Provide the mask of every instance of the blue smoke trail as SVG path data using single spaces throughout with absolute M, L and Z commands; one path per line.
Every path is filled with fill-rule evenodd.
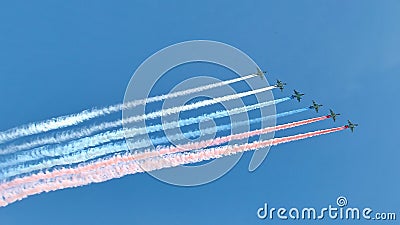
M 94 159 L 102 156 L 129 151 L 134 151 L 134 149 L 139 149 L 149 147 L 153 145 L 158 145 L 167 144 L 171 141 L 177 141 L 183 138 L 181 134 L 177 134 L 169 137 L 159 137 L 149 140 L 141 140 L 135 141 L 133 145 L 130 145 L 131 149 L 127 147 L 125 141 L 120 141 L 108 143 L 100 146 L 89 148 L 85 150 L 75 152 L 71 154 L 62 156 L 61 157 L 37 161 L 33 164 L 20 164 L 20 165 L 8 168 L 0 172 L 0 180 L 9 178 L 15 176 L 49 168 L 61 165 L 74 164 Z M 244 125 L 257 123 L 275 118 L 279 118 L 303 112 L 309 110 L 308 107 L 268 116 L 251 119 L 247 121 L 240 121 L 232 124 L 220 125 L 215 128 L 210 128 L 202 130 L 196 130 L 187 132 L 184 134 L 185 138 L 199 137 L 202 134 L 211 134 L 217 131 L 224 131 L 229 130 L 232 128 L 239 127 Z
M 131 138 L 141 134 L 152 133 L 164 130 L 195 124 L 205 120 L 221 118 L 237 114 L 280 103 L 290 100 L 289 96 L 284 98 L 271 101 L 263 102 L 247 106 L 235 108 L 230 110 L 224 110 L 202 115 L 197 117 L 174 121 L 167 123 L 154 125 L 146 127 L 138 128 L 121 129 L 112 131 L 108 131 L 96 135 L 83 138 L 64 144 L 56 146 L 43 146 L 19 153 L 14 154 L 4 158 L 0 163 L 0 168 L 2 168 L 20 163 L 36 160 L 46 157 L 53 157 L 70 154 L 91 147 L 97 146 L 109 142 L 121 140 L 125 138 Z

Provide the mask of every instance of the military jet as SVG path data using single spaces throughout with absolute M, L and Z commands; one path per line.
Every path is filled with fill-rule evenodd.
M 313 103 L 314 104 L 309 107 L 311 109 L 315 109 L 315 110 L 318 114 L 319 110 L 319 107 L 322 107 L 324 105 L 317 104 L 314 100 L 312 101 Z
M 263 75 L 267 73 L 267 71 L 261 71 L 257 66 L 257 71 L 256 75 L 260 76 L 261 79 L 265 78 L 265 75 Z
M 353 133 L 354 129 L 354 128 L 358 126 L 358 124 L 353 124 L 349 119 L 348 121 L 348 125 L 345 125 L 346 128 L 350 128 Z
M 335 122 L 336 121 L 336 117 L 342 114 L 338 113 L 336 113 L 332 110 L 330 108 L 330 115 L 328 115 L 328 118 L 332 118 L 334 121 Z
M 287 84 L 279 80 L 277 80 L 277 84 L 276 82 L 275 87 L 279 88 L 282 92 L 283 90 L 285 85 L 287 85 Z
M 294 89 L 294 93 L 291 97 L 292 99 L 296 98 L 300 103 L 300 101 L 302 98 L 303 95 L 305 95 L 301 93 L 295 90 Z

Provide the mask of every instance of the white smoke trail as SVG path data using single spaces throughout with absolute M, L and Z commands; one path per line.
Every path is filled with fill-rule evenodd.
M 9 189 L 10 187 L 25 183 L 31 182 L 29 176 L 35 180 L 49 179 L 48 175 L 54 173 L 57 175 L 69 175 L 74 173 L 64 172 L 70 170 L 80 170 L 80 172 L 86 174 L 87 170 L 83 170 L 80 169 L 89 167 L 89 169 L 97 168 L 96 170 L 110 165 L 117 166 L 116 163 L 143 160 L 150 158 L 157 157 L 200 149 L 217 145 L 233 140 L 245 138 L 252 136 L 277 130 L 286 129 L 311 123 L 327 119 L 327 117 L 325 116 L 280 125 L 242 133 L 229 135 L 224 137 L 219 137 L 215 139 L 197 142 L 193 142 L 178 146 L 159 147 L 154 150 L 149 149 L 145 151 L 132 154 L 131 153 L 127 153 L 120 155 L 115 155 L 111 157 L 98 159 L 98 161 L 82 163 L 76 168 L 67 168 L 57 169 L 51 172 L 40 172 L 36 174 L 31 174 L 20 178 L 16 178 L 9 182 L 2 184 L 0 182 L 0 189 Z M 269 140 L 244 144 L 234 146 L 243 146 L 243 148 L 256 144 L 258 146 L 265 146 L 265 144 L 274 145 L 312 137 L 346 129 L 344 125 L 343 127 L 332 128 L 305 133 Z M 125 148 L 124 145 L 117 144 L 113 147 L 118 147 Z M 256 143 L 265 143 L 260 145 Z
M 219 87 L 234 83 L 248 79 L 256 76 L 255 74 L 251 74 L 246 76 L 233 79 L 203 86 L 195 88 L 172 93 L 166 94 L 159 96 L 150 97 L 146 99 L 137 100 L 129 102 L 125 104 L 118 104 L 99 109 L 94 108 L 90 110 L 86 110 L 79 113 L 53 118 L 45 121 L 32 123 L 0 132 L 0 143 L 8 142 L 14 139 L 22 137 L 36 134 L 70 126 L 75 125 L 88 120 L 105 115 L 120 111 L 121 110 L 127 109 L 153 102 L 161 101 L 167 99 L 173 98 L 203 91 L 210 89 Z
M 246 151 L 256 150 L 263 147 L 299 140 L 329 133 L 335 132 L 346 129 L 346 127 L 338 127 L 329 129 L 306 133 L 287 137 L 264 141 L 243 144 L 241 145 L 231 145 L 206 149 L 201 151 L 186 153 L 176 153 L 160 158 L 148 158 L 144 160 L 136 160 L 134 156 L 129 154 L 116 156 L 73 168 L 65 168 L 50 172 L 38 174 L 30 177 L 18 178 L 19 179 L 13 187 L 6 184 L 0 184 L 4 188 L 0 193 L 1 197 L 0 206 L 4 206 L 27 197 L 31 195 L 73 187 L 83 186 L 92 183 L 98 183 L 136 173 L 161 169 L 218 158 Z
M 107 136 L 102 134 L 95 138 L 94 137 L 84 138 L 85 140 L 72 142 L 62 147 L 56 148 L 42 149 L 31 152 L 27 155 L 19 155 L 13 159 L 7 159 L 7 161 L 3 162 L 3 166 L 10 164 L 10 162 L 19 163 L 35 159 L 36 160 L 46 156 L 49 157 L 53 157 L 63 155 L 62 157 L 39 161 L 32 164 L 22 164 L 3 169 L 0 173 L 0 179 L 5 179 L 10 177 L 56 166 L 72 164 L 86 161 L 110 154 L 128 150 L 124 142 L 111 143 L 109 142 L 122 140 L 126 134 L 122 131 L 117 131 L 107 132 Z M 175 141 L 182 140 L 182 138 L 195 137 L 201 134 L 212 134 L 216 131 L 228 130 L 232 127 L 237 127 L 258 122 L 275 117 L 270 115 L 263 118 L 258 118 L 247 121 L 242 121 L 236 122 L 231 125 L 220 125 L 215 128 L 211 128 L 200 131 L 192 131 L 185 133 L 185 136 L 178 134 L 170 136 L 168 140 Z M 139 149 L 168 142 L 167 137 L 161 137 L 152 140 L 152 141 L 146 139 L 138 140 L 133 144 L 129 150 Z M 245 106 L 241 108 L 236 108 L 230 111 L 231 112 L 235 113 L 246 112 L 246 110 L 251 110 L 258 106 L 264 107 L 268 105 L 276 104 L 291 99 L 289 98 L 283 98 L 277 100 L 255 104 L 256 105 Z M 184 123 L 180 123 L 176 122 L 170 123 L 166 126 L 158 125 L 160 130 L 164 129 L 169 129 L 181 126 Z M 229 111 L 217 111 L 213 116 L 225 116 Z M 195 118 L 190 118 L 189 121 L 185 121 L 186 124 L 196 122 Z M 152 129 L 147 129 L 148 132 L 155 132 L 154 128 Z M 101 146 L 97 146 L 104 143 L 109 143 Z M 142 128 L 144 132 L 146 132 L 146 128 Z M 203 117 L 209 119 L 211 117 Z
M 161 131 L 198 123 L 205 120 L 220 118 L 250 111 L 255 109 L 277 104 L 289 100 L 289 97 L 283 98 L 271 101 L 259 103 L 242 107 L 238 107 L 230 110 L 222 110 L 192 118 L 169 122 L 162 124 L 151 125 L 147 127 L 119 129 L 102 133 L 72 141 L 66 144 L 55 146 L 44 146 L 33 149 L 29 151 L 25 151 L 17 155 L 12 155 L 9 157 L 5 157 L 0 163 L 0 168 L 11 166 L 16 164 L 40 159 L 44 157 L 55 157 L 73 153 L 88 148 L 100 145 L 105 143 L 124 139 L 125 138 L 131 138 L 139 135 Z M 55 140 L 59 141 L 65 138 L 61 137 Z M 259 119 L 252 119 L 258 122 L 262 121 Z M 279 113 L 276 117 L 282 117 Z M 143 145 L 138 145 L 139 149 Z M 274 116 L 270 116 L 267 118 L 271 118 Z
M 72 139 L 84 137 L 97 132 L 108 129 L 117 127 L 122 125 L 122 119 L 117 121 L 105 122 L 104 123 L 80 130 L 69 131 L 60 133 L 53 136 L 49 136 L 18 145 L 11 145 L 0 149 L 0 155 L 10 154 L 22 150 L 31 148 L 42 145 L 56 143 L 60 143 Z M 164 110 L 153 112 L 151 116 L 145 116 L 149 114 L 146 114 L 138 116 L 134 116 L 124 119 L 123 122 L 127 124 L 143 119 L 155 118 L 159 116 L 167 115 L 175 113 L 182 111 L 185 111 L 205 106 L 211 105 L 216 103 L 235 99 L 247 96 L 265 91 L 274 89 L 274 86 L 270 86 L 264 88 L 250 91 L 207 100 L 202 101 L 183 106 L 175 107 Z M 147 128 L 139 128 L 131 132 L 141 133 L 145 133 L 149 131 L 149 127 Z M 204 116 L 201 118 L 207 119 L 208 117 Z M 193 122 L 189 122 L 188 124 L 193 124 Z M 232 114 L 235 114 L 233 110 Z M 238 109 L 238 111 L 243 112 Z M 229 114 L 225 116 L 232 115 Z

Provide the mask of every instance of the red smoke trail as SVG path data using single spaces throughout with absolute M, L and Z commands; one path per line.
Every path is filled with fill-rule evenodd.
M 326 134 L 343 130 L 348 128 L 347 126 L 343 126 L 341 127 L 334 128 L 323 130 L 317 131 L 291 136 L 286 137 L 278 138 L 273 139 L 273 144 L 271 145 L 276 145 L 293 141 L 295 141 L 312 137 L 320 135 Z
M 238 140 L 262 134 L 280 130 L 287 129 L 320 121 L 330 118 L 327 116 L 322 116 L 320 117 L 313 118 L 272 127 L 236 134 L 209 140 L 205 140 L 198 142 L 194 142 L 178 146 L 168 147 L 162 148 L 155 151 L 145 151 L 130 155 L 134 158 L 128 160 L 138 160 L 170 154 L 204 148 L 218 145 L 234 140 Z M 75 173 L 73 169 L 62 169 L 60 170 L 56 170 L 51 173 L 46 173 L 40 172 L 37 174 L 30 175 L 29 177 L 17 178 L 12 181 L 5 184 L 0 184 L 0 189 L 6 189 L 12 186 L 29 182 L 36 181 L 40 176 L 40 179 L 47 179 L 53 177 L 51 174 L 57 174 L 57 176 L 60 174 L 66 175 Z M 95 167 L 99 167 L 103 166 L 107 163 L 103 160 L 104 161 L 99 161 L 99 164 L 90 164 L 86 166 L 90 170 Z M 272 140 L 269 140 L 272 144 Z
M 208 146 L 213 146 L 222 144 L 228 142 L 232 140 L 238 140 L 262 134 L 291 128 L 308 124 L 324 120 L 330 117 L 326 116 L 320 116 L 322 117 L 313 118 L 295 122 L 290 123 L 276 126 L 274 127 L 269 127 L 262 129 L 246 132 L 238 134 L 235 134 L 224 137 L 217 138 L 212 140 L 204 141 L 210 144 Z M 188 149 L 192 150 L 207 147 L 207 146 L 202 146 L 202 145 L 201 141 L 200 143 L 192 143 L 190 147 Z M 176 152 L 166 152 L 163 154 L 169 154 L 174 153 Z
M 144 167 L 146 171 L 151 170 L 156 170 L 191 163 L 199 162 L 205 160 L 213 159 L 241 152 L 253 150 L 271 145 L 271 140 L 249 143 L 241 145 L 231 145 L 208 149 L 193 153 L 181 153 L 169 155 L 161 160 L 157 159 L 153 159 L 141 161 L 136 161 L 132 155 L 118 156 L 99 162 L 103 165 L 94 164 L 67 170 L 72 170 L 76 171 L 69 176 L 67 174 L 58 172 L 59 177 L 54 176 L 46 181 L 44 177 L 38 177 L 37 183 L 26 184 L 22 184 L 21 187 L 17 187 L 13 190 L 4 191 L 1 193 L 4 200 L 0 200 L 0 206 L 4 206 L 11 203 L 31 195 L 71 187 L 75 187 L 93 183 L 101 182 L 112 179 L 139 172 L 143 172 Z M 339 131 L 346 129 L 346 126 L 317 131 L 281 138 L 272 139 L 272 145 L 277 145 L 283 143 L 294 141 Z M 52 174 L 53 172 L 47 173 Z

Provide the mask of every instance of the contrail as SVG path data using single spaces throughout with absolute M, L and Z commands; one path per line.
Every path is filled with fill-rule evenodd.
M 138 160 L 169 154 L 171 154 L 183 151 L 194 150 L 214 146 L 234 140 L 242 139 L 265 133 L 287 129 L 316 122 L 324 120 L 330 117 L 327 116 L 321 116 L 323 117 L 318 117 L 304 120 L 281 125 L 273 127 L 269 127 L 252 131 L 250 131 L 238 134 L 229 135 L 224 137 L 219 137 L 214 139 L 199 141 L 201 142 L 194 142 L 177 146 L 157 148 L 157 151 L 153 151 L 149 149 L 138 153 L 133 154 L 136 160 Z M 112 145 L 98 148 L 93 152 L 103 151 L 111 148 L 122 149 L 126 150 L 128 148 L 122 143 L 113 143 Z
M 270 127 L 238 134 L 235 134 L 227 136 L 209 140 L 197 142 L 194 142 L 178 146 L 174 146 L 158 148 L 156 151 L 146 150 L 142 152 L 133 154 L 128 154 L 136 159 L 134 160 L 139 160 L 157 156 L 161 156 L 167 154 L 171 154 L 183 151 L 193 150 L 221 144 L 229 141 L 234 140 L 241 139 L 265 133 L 286 129 L 319 121 L 329 118 L 326 116 L 322 116 L 324 117 L 319 117 L 285 124 L 274 127 Z M 126 145 L 117 144 L 109 147 L 122 148 L 126 148 Z M 0 184 L 0 188 L 7 188 L 7 186 Z M 17 178 L 13 180 L 19 182 L 17 181 L 25 178 Z M 269 140 L 271 144 L 274 139 Z M 310 135 L 308 133 L 300 135 Z M 13 183 L 13 181 L 8 183 L 9 185 Z M 315 133 L 320 131 L 312 132 L 310 133 Z M 274 138 L 277 139 L 284 139 L 282 138 Z M 299 136 L 298 134 L 293 137 Z M 39 172 L 40 175 L 43 172 Z M 30 176 L 35 176 L 34 174 Z
M 253 124 L 270 119 L 274 117 L 270 115 L 264 117 L 252 119 L 248 121 L 241 121 L 226 125 L 221 125 L 200 131 L 190 131 L 184 134 L 184 136 L 178 134 L 168 137 L 170 138 L 162 137 L 153 139 L 150 141 L 146 139 L 142 140 L 138 140 L 128 149 L 123 141 L 110 143 L 95 147 L 78 149 L 76 152 L 67 152 L 71 149 L 67 147 L 60 149 L 66 151 L 63 157 L 48 159 L 36 162 L 33 164 L 22 164 L 3 169 L 0 173 L 0 179 L 4 179 L 15 176 L 28 173 L 35 171 L 62 165 L 73 164 L 86 161 L 110 154 L 117 153 L 123 151 L 132 151 L 136 149 L 144 148 L 169 142 L 170 141 L 176 141 L 181 140 L 184 138 L 196 137 L 202 134 L 211 134 L 215 132 L 215 129 L 218 131 L 223 131 L 249 124 Z M 36 155 L 41 153 L 39 152 L 33 152 L 30 157 L 34 157 Z M 280 117 L 280 114 L 277 114 L 276 117 Z M 287 113 L 282 113 L 282 115 L 287 115 Z M 23 158 L 18 156 L 18 160 Z M 297 109 L 292 111 L 298 111 Z M 52 153 L 51 149 L 49 153 Z
M 254 74 L 251 74 L 246 76 L 207 85 L 195 88 L 147 98 L 147 99 L 136 100 L 129 102 L 125 104 L 118 104 L 99 109 L 94 108 L 90 110 L 86 110 L 79 113 L 58 117 L 47 120 L 40 122 L 32 123 L 0 132 L 0 143 L 8 142 L 14 139 L 22 137 L 36 134 L 70 126 L 75 125 L 88 120 L 105 115 L 120 111 L 126 109 L 135 107 L 139 105 L 143 105 L 149 103 L 160 101 L 203 91 L 227 85 L 252 78 L 258 75 Z
M 104 122 L 104 123 L 79 130 L 68 131 L 66 132 L 62 132 L 53 136 L 48 136 L 43 138 L 37 139 L 27 143 L 16 145 L 10 145 L 0 149 L 0 155 L 10 154 L 21 150 L 30 149 L 38 146 L 52 144 L 60 143 L 69 140 L 84 137 L 100 131 L 121 126 L 122 126 L 122 120 L 116 120 L 118 121 Z M 282 100 L 280 99 L 275 100 L 275 102 L 271 103 L 261 103 L 249 106 L 249 110 L 251 110 L 279 103 L 285 101 L 290 100 L 290 98 L 283 98 Z M 159 131 L 163 129 L 161 125 L 157 125 L 153 127 L 139 128 L 131 132 L 142 134 L 146 133 L 151 129 L 155 129 Z M 127 124 L 132 123 L 138 120 L 137 116 L 133 116 L 123 120 L 123 122 Z M 202 116 L 199 116 L 197 120 L 204 120 L 210 117 L 215 115 L 211 114 L 206 114 Z M 226 116 L 240 113 L 244 112 L 237 108 L 231 111 L 231 114 L 227 114 Z M 188 120 L 180 122 L 183 123 L 193 124 L 189 118 Z M 274 85 L 266 88 L 271 89 L 275 88 Z M 172 126 L 176 128 L 176 125 L 169 124 Z M 241 97 L 236 97 L 233 99 L 240 98 Z M 192 103 L 195 104 L 202 102 Z M 196 120 L 194 117 L 192 120 Z M 220 117 L 214 117 L 217 118 L 222 118 Z
M 117 153 L 123 151 L 131 151 L 156 145 L 164 144 L 170 141 L 177 141 L 186 138 L 196 137 L 202 134 L 211 134 L 215 132 L 224 131 L 233 128 L 243 126 L 247 124 L 252 124 L 267 120 L 276 117 L 286 116 L 290 114 L 286 112 L 280 114 L 252 119 L 248 121 L 241 121 L 226 125 L 220 125 L 215 128 L 214 127 L 203 130 L 190 131 L 184 134 L 184 137 L 180 134 L 173 135 L 169 137 L 161 137 L 150 140 L 145 139 L 136 141 L 132 144 L 130 149 L 126 148 L 125 142 L 119 142 L 111 143 L 109 142 L 121 140 L 125 137 L 122 132 L 120 137 L 113 140 L 109 139 L 102 143 L 91 140 L 87 140 L 94 146 L 82 145 L 80 146 L 68 145 L 63 148 L 57 149 L 57 148 L 44 151 L 35 151 L 27 155 L 18 155 L 14 162 L 17 161 L 20 163 L 25 160 L 31 159 L 39 159 L 45 156 L 49 156 L 52 152 L 57 151 L 62 157 L 47 159 L 30 164 L 23 164 L 3 169 L 0 173 L 0 179 L 4 179 L 18 175 L 19 175 L 56 166 L 72 164 L 86 161 L 110 154 Z M 3 166 L 13 160 L 7 159 L 10 161 L 3 162 Z M 292 110 L 292 112 L 301 112 L 301 110 Z M 98 146 L 98 145 L 103 144 L 105 145 Z
M 278 104 L 290 100 L 290 97 L 285 97 L 280 99 L 259 103 L 242 107 L 239 107 L 228 110 L 222 110 L 192 118 L 169 122 L 162 124 L 153 125 L 145 127 L 120 129 L 116 131 L 109 131 L 77 140 L 63 145 L 59 145 L 55 147 L 49 146 L 44 146 L 35 148 L 30 151 L 27 151 L 19 155 L 14 155 L 10 157 L 6 157 L 0 164 L 0 167 L 10 166 L 16 163 L 20 163 L 41 158 L 42 157 L 52 157 L 74 152 L 78 149 L 80 149 L 94 146 L 114 140 L 119 140 L 125 138 L 129 138 L 138 135 L 170 129 L 198 123 L 205 120 L 214 119 L 230 116 L 265 107 Z M 118 120 L 119 121 L 107 122 L 78 131 L 58 134 L 57 135 L 36 140 L 30 143 L 0 149 L 0 155 L 14 153 L 29 146 L 30 147 L 45 143 L 47 144 L 56 143 L 60 143 L 71 138 L 82 137 L 92 133 L 120 126 L 122 121 Z M 124 120 L 130 122 L 132 117 L 131 117 Z M 299 112 L 286 112 L 290 114 L 297 113 Z
M 304 112 L 310 110 L 310 108 L 308 107 L 304 107 L 306 108 L 302 108 L 298 109 L 285 112 L 277 114 L 277 117 L 283 117 L 299 113 Z
M 317 131 L 281 138 L 276 138 L 271 140 L 256 142 L 239 145 L 231 145 L 212 148 L 196 152 L 172 154 L 162 158 L 152 158 L 144 160 L 137 160 L 134 155 L 125 154 L 117 156 L 75 168 L 63 169 L 36 175 L 36 179 L 28 178 L 32 180 L 31 183 L 23 183 L 10 189 L 3 189 L 4 185 L 7 186 L 7 183 L 1 185 L 2 187 L 0 202 L 0 206 L 4 206 L 27 197 L 31 195 L 73 187 L 83 186 L 92 183 L 98 183 L 136 173 L 145 171 L 156 170 L 192 163 L 218 158 L 246 151 L 254 150 L 268 146 L 294 141 L 339 131 L 346 129 L 346 126 Z M 28 177 L 26 177 L 17 179 L 23 179 Z

